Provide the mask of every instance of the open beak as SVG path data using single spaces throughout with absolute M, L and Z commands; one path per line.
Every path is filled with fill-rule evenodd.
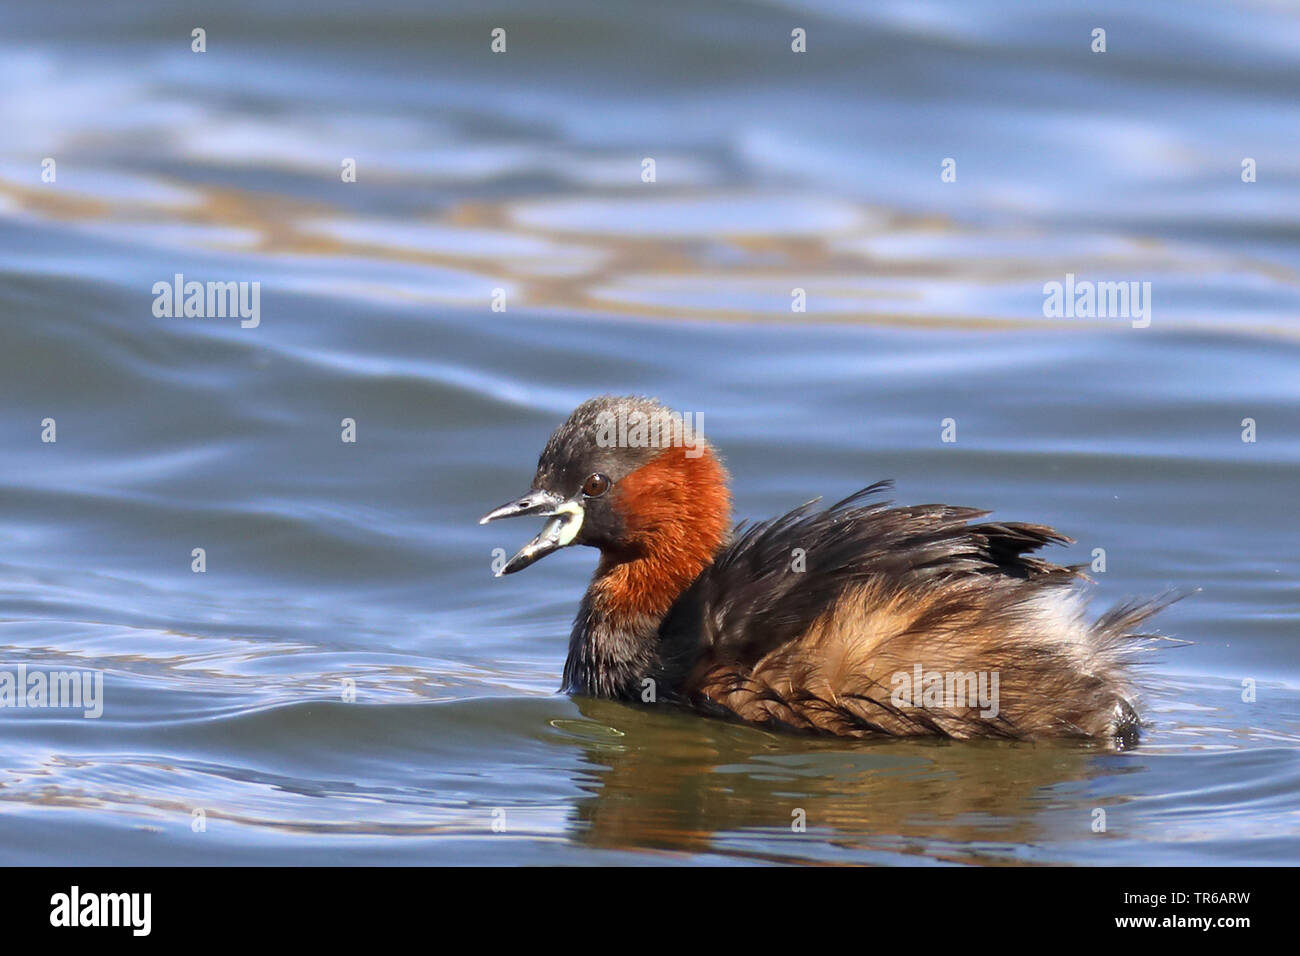
M 501 518 L 540 515 L 549 517 L 540 533 L 520 550 L 497 572 L 496 576 L 513 573 L 527 567 L 543 557 L 572 543 L 580 530 L 585 514 L 581 504 L 575 500 L 567 500 L 556 494 L 541 490 L 534 490 L 520 498 L 494 509 L 480 519 L 480 525 Z

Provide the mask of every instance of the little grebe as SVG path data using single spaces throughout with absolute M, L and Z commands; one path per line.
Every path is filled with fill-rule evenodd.
M 522 515 L 548 516 L 544 529 L 497 573 L 512 574 L 559 548 L 581 543 L 600 549 L 601 557 L 574 624 L 563 678 L 566 692 L 632 701 L 666 701 L 775 729 L 812 731 L 852 737 L 933 735 L 954 738 L 1109 737 L 1131 742 L 1139 723 L 1124 670 L 1144 635 L 1134 632 L 1163 602 L 1125 603 L 1089 624 L 1076 585 L 1082 573 L 1030 555 L 1045 545 L 1070 541 L 1045 525 L 1003 522 L 972 524 L 986 511 L 936 504 L 896 508 L 877 498 L 890 484 L 879 482 L 822 511 L 808 504 L 775 519 L 730 530 L 727 473 L 704 437 L 653 399 L 605 396 L 582 403 L 546 442 L 529 493 L 488 513 L 480 522 Z

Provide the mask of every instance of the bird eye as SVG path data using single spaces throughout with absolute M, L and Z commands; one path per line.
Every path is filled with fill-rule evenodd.
M 611 483 L 608 477 L 599 473 L 594 473 L 585 480 L 581 490 L 585 496 L 594 498 L 603 495 L 608 489 Z

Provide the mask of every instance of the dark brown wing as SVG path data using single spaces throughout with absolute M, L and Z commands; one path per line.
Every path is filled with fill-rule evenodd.
M 891 482 L 878 482 L 823 510 L 815 510 L 816 500 L 777 518 L 748 526 L 738 525 L 731 541 L 677 603 L 661 625 L 661 678 L 674 688 L 702 654 L 748 664 L 801 635 L 851 587 L 871 582 L 887 584 L 890 589 L 919 588 L 956 578 L 993 575 L 1032 580 L 1044 586 L 1065 585 L 1079 576 L 1078 568 L 1060 566 L 1029 555 L 1048 544 L 1071 541 L 1046 526 L 1017 523 L 970 524 L 988 511 L 937 504 L 893 508 L 878 496 L 892 487 Z

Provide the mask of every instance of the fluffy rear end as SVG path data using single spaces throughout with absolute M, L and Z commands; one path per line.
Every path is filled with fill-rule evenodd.
M 891 589 L 879 581 L 850 589 L 798 639 L 773 650 L 749 668 L 725 661 L 709 662 L 696 677 L 704 706 L 715 706 L 741 718 L 770 726 L 860 737 L 934 735 L 955 738 L 1037 739 L 1067 737 L 1106 737 L 1128 742 L 1135 737 L 1139 722 L 1126 669 L 1146 641 L 1136 630 L 1167 601 L 1123 605 L 1089 625 L 1084 601 L 1070 585 L 994 576 L 938 582 L 926 589 Z

